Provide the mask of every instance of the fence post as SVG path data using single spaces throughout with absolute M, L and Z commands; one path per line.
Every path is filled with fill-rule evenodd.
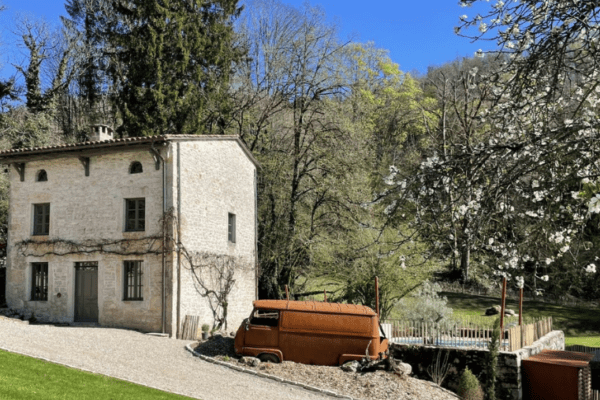
M 504 334 L 504 313 L 505 309 L 506 293 L 507 280 L 505 276 L 503 279 L 502 289 L 501 304 L 500 329 L 501 333 L 501 338 L 503 338 Z

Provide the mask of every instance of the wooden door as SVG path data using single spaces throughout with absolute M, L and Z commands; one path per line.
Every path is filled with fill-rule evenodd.
M 6 280 L 6 268 L 0 267 L 0 307 L 3 307 L 5 302 L 6 302 L 5 296 Z
M 75 297 L 75 321 L 86 322 L 98 322 L 98 262 L 79 262 L 75 264 L 76 274 Z

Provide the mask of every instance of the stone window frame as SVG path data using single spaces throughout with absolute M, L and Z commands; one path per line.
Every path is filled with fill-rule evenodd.
M 47 173 L 43 168 L 36 173 L 36 182 L 44 182 L 48 181 L 48 177 Z
M 48 301 L 48 270 L 49 272 L 48 262 L 31 262 L 31 295 L 30 297 L 31 301 Z
M 145 212 L 146 208 L 145 203 L 145 198 L 132 198 L 128 199 L 125 199 L 125 232 L 140 232 L 145 231 Z
M 33 236 L 49 236 L 50 220 L 50 203 L 39 203 L 37 204 L 33 204 L 32 233 Z
M 232 243 L 236 243 L 236 214 L 232 213 L 228 213 L 228 242 Z
M 143 301 L 143 260 L 125 260 L 123 263 L 123 301 Z
M 134 174 L 143 173 L 143 167 L 141 162 L 137 161 L 133 161 L 130 165 L 129 170 L 129 174 Z

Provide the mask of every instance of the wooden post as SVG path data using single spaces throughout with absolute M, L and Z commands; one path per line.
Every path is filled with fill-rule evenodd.
M 379 320 L 380 315 L 379 308 L 379 286 L 378 277 L 375 277 L 375 287 L 376 305 L 376 313 Z
M 521 286 L 520 290 L 519 299 L 519 326 L 522 326 L 523 305 L 523 298 L 524 290 Z
M 286 300 L 287 299 L 289 302 L 289 292 L 288 285 L 285 285 Z
M 324 302 L 327 302 L 327 297 L 326 290 L 324 290 Z
M 505 276 L 503 279 L 502 293 L 501 304 L 500 329 L 500 335 L 501 343 L 504 336 L 503 328 L 504 326 L 504 315 L 505 309 L 506 293 L 507 281 Z

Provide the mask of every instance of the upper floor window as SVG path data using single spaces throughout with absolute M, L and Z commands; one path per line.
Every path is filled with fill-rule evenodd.
M 236 215 L 231 213 L 228 213 L 228 241 L 232 243 L 236 243 Z
M 38 171 L 36 178 L 36 181 L 40 182 L 49 180 L 48 179 L 46 170 L 41 169 L 43 170 Z
M 125 202 L 126 213 L 125 215 L 126 219 L 125 230 L 128 231 L 145 231 L 145 198 L 139 198 L 137 199 L 126 199 Z
M 133 161 L 135 162 L 132 162 L 129 169 L 129 173 L 132 174 L 141 173 L 143 172 L 143 168 L 141 163 L 137 161 Z
M 33 235 L 49 235 L 50 213 L 50 203 L 44 203 L 42 204 L 34 204 L 33 209 Z
M 48 263 L 44 262 L 36 262 L 31 264 L 32 266 L 32 273 L 31 296 L 31 301 L 48 301 Z

